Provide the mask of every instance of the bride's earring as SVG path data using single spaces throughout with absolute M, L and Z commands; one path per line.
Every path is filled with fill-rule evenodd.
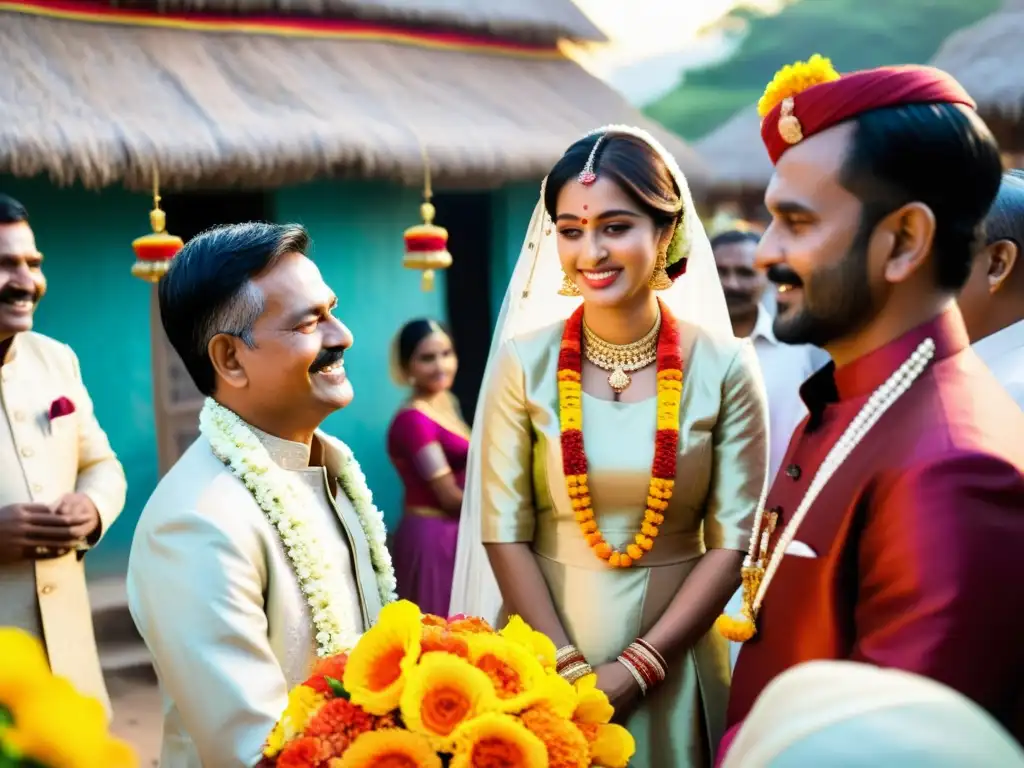
M 563 281 L 561 286 L 558 291 L 558 295 L 574 297 L 582 295 L 579 288 L 567 275 L 563 273 Z
M 654 271 L 649 281 L 649 287 L 654 290 L 665 290 L 671 287 L 673 283 L 667 272 L 666 268 L 667 254 L 661 253 L 656 262 Z

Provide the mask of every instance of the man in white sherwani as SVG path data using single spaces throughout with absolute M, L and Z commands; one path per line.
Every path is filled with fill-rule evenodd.
M 375 619 L 383 603 L 393 598 L 394 580 L 382 521 L 348 448 L 317 430 L 326 417 L 349 403 L 354 395 L 341 359 L 352 343 L 351 333 L 334 315 L 337 300 L 306 253 L 310 239 L 300 226 L 255 223 L 216 228 L 189 241 L 158 286 L 163 329 L 201 392 L 209 396 L 200 418 L 201 435 L 160 482 L 143 512 L 135 534 L 128 572 L 129 605 L 136 623 L 154 659 L 165 709 L 161 768 L 253 766 L 260 758 L 263 742 L 286 706 L 288 690 L 305 679 L 317 657 L 350 646 Z
M 68 679 L 80 692 L 97 698 L 111 714 L 95 642 L 83 559 L 122 511 L 126 493 L 125 474 L 94 414 L 92 402 L 82 380 L 78 359 L 69 346 L 32 331 L 34 310 L 47 289 L 40 255 L 24 206 L 11 198 L 0 194 L 0 626 L 20 627 L 43 641 L 52 671 Z

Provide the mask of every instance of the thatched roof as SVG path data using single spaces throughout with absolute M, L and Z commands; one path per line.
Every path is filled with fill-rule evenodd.
M 421 140 L 427 149 L 437 184 L 491 186 L 543 176 L 567 145 L 590 129 L 609 123 L 632 123 L 653 131 L 673 152 L 699 192 L 707 178 L 701 161 L 682 141 L 641 117 L 623 98 L 569 59 L 496 55 L 381 42 L 201 32 L 76 22 L 0 13 L 0 70 L 11 74 L 0 79 L 0 171 L 23 176 L 46 174 L 59 185 L 78 181 L 93 189 L 116 183 L 146 190 L 155 164 L 166 189 L 235 185 L 262 188 L 301 182 L 327 175 L 385 178 L 418 185 L 422 181 Z
M 756 106 L 751 106 L 739 112 L 718 128 L 694 144 L 694 148 L 700 156 L 709 170 L 714 188 L 766 188 L 773 172 L 773 167 L 760 135 L 760 120 Z
M 606 37 L 572 0 L 105 0 L 120 7 L 172 11 L 236 14 L 307 15 L 322 17 L 356 18 L 416 25 L 441 25 L 456 29 L 483 31 L 501 35 L 539 39 L 567 38 L 584 41 L 605 41 Z
M 955 76 L 978 103 L 982 115 L 1002 115 L 1016 120 L 1024 114 L 1024 23 L 1024 0 L 1007 0 L 1002 10 L 950 36 L 942 45 L 931 63 Z

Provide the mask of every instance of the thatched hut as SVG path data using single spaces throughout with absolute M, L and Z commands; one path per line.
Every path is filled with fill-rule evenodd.
M 1021 74 L 1024 68 L 1024 0 L 1007 0 L 1000 11 L 950 36 L 942 45 L 931 64 L 947 71 L 958 79 L 978 103 L 979 111 L 991 128 L 1008 156 L 1007 161 L 1017 166 L 1024 165 L 1024 78 Z
M 355 404 L 327 426 L 352 444 L 392 521 L 400 506 L 397 485 L 384 452 L 384 431 L 403 394 L 386 381 L 390 339 L 404 320 L 423 315 L 449 319 L 463 361 L 460 395 L 471 412 L 489 334 L 544 172 L 573 139 L 602 124 L 624 122 L 647 126 L 673 150 L 699 190 L 705 177 L 696 155 L 675 137 L 642 118 L 626 101 L 560 52 L 560 40 L 599 41 L 603 36 L 570 0 L 125 0 L 86 4 L 68 0 L 11 0 L 0 7 L 0 188 L 27 203 L 46 263 L 51 292 L 39 310 L 37 328 L 70 343 L 78 352 L 97 411 L 129 473 L 128 522 L 138 513 L 159 474 L 193 438 L 199 400 L 175 357 L 145 321 L 152 309 L 150 293 L 130 275 L 131 241 L 148 230 L 149 188 L 158 170 L 170 232 L 186 238 L 214 224 L 253 219 L 302 221 L 313 234 L 321 270 L 340 298 L 339 316 L 351 327 L 358 342 L 347 359 L 357 393 Z M 402 269 L 402 231 L 417 221 L 424 172 L 423 151 L 429 159 L 439 223 L 449 228 L 455 263 L 435 293 L 420 292 L 419 275 Z M 122 563 L 133 526 L 119 523 L 94 566 L 117 568 Z
M 694 144 L 694 148 L 705 162 L 711 175 L 711 182 L 706 198 L 707 205 L 711 210 L 729 208 L 733 214 L 752 221 L 764 221 L 767 215 L 763 203 L 764 191 L 772 175 L 773 167 L 760 136 L 760 119 L 755 105 L 740 111 L 718 128 Z

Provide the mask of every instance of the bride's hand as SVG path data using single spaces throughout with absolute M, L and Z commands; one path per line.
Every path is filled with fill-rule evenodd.
M 630 672 L 619 661 L 613 661 L 598 667 L 595 671 L 597 675 L 597 687 L 605 693 L 615 710 L 614 720 L 621 723 L 627 718 L 641 698 L 641 691 L 637 682 Z

